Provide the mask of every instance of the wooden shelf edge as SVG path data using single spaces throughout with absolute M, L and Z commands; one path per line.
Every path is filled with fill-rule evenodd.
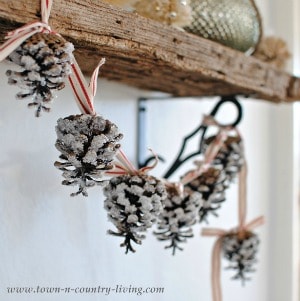
M 300 79 L 273 67 L 252 57 L 247 57 L 242 53 L 213 42 L 142 17 L 116 8 L 100 1 L 84 0 L 67 0 L 63 1 L 54 1 L 50 19 L 50 24 L 54 30 L 58 32 L 74 44 L 76 48 L 75 55 L 84 73 L 90 74 L 102 56 L 107 58 L 107 62 L 101 71 L 101 76 L 111 80 L 122 82 L 140 88 L 165 92 L 178 96 L 203 96 L 239 94 L 275 102 L 292 102 L 300 99 Z M 40 0 L 16 0 L 12 1 L 0 0 L 0 38 L 2 42 L 6 32 L 28 22 L 39 19 L 40 13 Z

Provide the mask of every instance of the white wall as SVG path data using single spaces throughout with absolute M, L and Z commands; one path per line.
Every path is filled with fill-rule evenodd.
M 119 245 L 120 239 L 106 235 L 106 230 L 113 227 L 107 220 L 100 187 L 91 189 L 88 197 L 69 198 L 71 188 L 61 185 L 61 173 L 52 166 L 58 155 L 54 145 L 56 137 L 54 129 L 57 118 L 79 113 L 69 88 L 61 91 L 52 106 L 52 112 L 36 119 L 33 112 L 26 108 L 26 101 L 18 101 L 14 99 L 17 89 L 7 86 L 5 72 L 9 65 L 0 63 L 0 87 L 1 99 L 0 122 L 1 153 L 0 160 L 0 259 L 0 299 L 7 301 L 47 301 L 142 300 L 183 301 L 210 301 L 210 258 L 214 239 L 200 237 L 200 226 L 195 226 L 195 237 L 185 246 L 185 250 L 172 257 L 169 251 L 163 249 L 164 244 L 156 241 L 150 231 L 142 246 L 136 246 L 137 253 L 126 255 Z M 288 122 L 292 111 L 288 105 L 277 106 L 261 101 L 243 100 L 245 115 L 241 127 L 246 144 L 246 150 L 249 164 L 248 197 L 249 202 L 248 220 L 264 213 L 267 224 L 257 230 L 261 238 L 261 246 L 257 271 L 252 276 L 252 281 L 241 287 L 240 282 L 230 281 L 231 271 L 222 271 L 224 301 L 295 301 L 293 279 L 290 273 L 293 266 L 295 253 L 290 250 L 295 232 L 291 233 L 292 204 L 286 208 L 280 199 L 286 193 L 278 191 L 283 187 L 288 192 L 284 201 L 288 204 L 293 194 L 289 179 L 292 175 L 294 160 L 288 160 L 286 165 L 282 157 L 291 155 L 289 144 L 293 142 L 292 135 L 287 135 L 293 126 Z M 146 93 L 118 84 L 100 81 L 95 110 L 116 123 L 124 134 L 122 145 L 131 160 L 135 160 L 137 105 L 136 98 Z M 118 284 L 124 286 L 165 287 L 165 294 L 140 296 L 115 294 L 109 296 L 85 294 L 35 295 L 7 295 L 7 286 L 82 287 L 108 286 L 113 287 Z M 161 103 L 153 121 L 156 127 L 162 126 L 168 111 L 168 122 L 172 127 L 160 127 L 166 131 L 163 139 L 172 139 L 182 128 L 177 125 L 178 108 Z M 236 186 L 229 191 L 227 202 L 222 206 L 219 219 L 212 220 L 210 226 L 228 229 L 236 225 Z M 215 102 L 207 100 L 180 105 L 180 116 L 185 116 L 186 126 L 192 129 L 196 126 L 202 113 L 208 113 Z M 265 24 L 269 32 L 273 30 L 273 15 L 267 14 L 274 2 L 260 0 L 258 3 L 265 14 Z M 148 145 L 161 153 L 178 150 L 156 140 L 154 145 Z M 278 232 L 281 227 L 285 227 L 285 232 Z M 278 176 L 279 170 L 284 172 L 282 177 Z M 279 272 L 282 268 L 286 268 L 283 275 Z M 281 136 L 277 135 L 277 129 L 281 129 Z M 286 126 L 279 127 L 279 122 Z
M 2 226 L 0 230 L 1 243 L 0 254 L 2 261 L 0 268 L 0 298 L 7 301 L 48 300 L 63 301 L 74 300 L 102 300 L 103 296 L 88 295 L 10 295 L 6 293 L 6 286 L 37 286 L 82 287 L 126 285 L 149 287 L 156 286 L 165 288 L 165 293 L 161 295 L 143 295 L 139 300 L 162 300 L 167 301 L 196 300 L 207 301 L 211 300 L 210 284 L 210 257 L 214 239 L 200 237 L 200 226 L 195 226 L 195 237 L 185 246 L 185 250 L 174 257 L 167 251 L 163 249 L 163 244 L 155 240 L 150 233 L 142 246 L 137 246 L 137 253 L 125 255 L 123 249 L 119 248 L 120 239 L 106 235 L 106 230 L 113 227 L 108 221 L 103 206 L 103 199 L 100 188 L 90 189 L 89 198 L 79 197 L 70 199 L 71 188 L 60 185 L 61 179 L 60 172 L 54 168 L 53 163 L 59 154 L 54 147 L 55 137 L 54 127 L 58 118 L 79 113 L 69 89 L 60 92 L 50 114 L 45 114 L 39 119 L 34 118 L 33 111 L 27 110 L 26 102 L 14 100 L 15 88 L 7 86 L 4 74 L 8 66 L 2 62 L 0 79 L 2 102 L 2 108 L 0 112 L 2 152 L 0 163 L 0 218 Z M 273 106 L 261 101 L 244 100 L 245 116 L 241 129 L 245 138 L 250 169 L 249 176 L 249 220 L 264 213 L 268 221 L 271 189 L 270 183 L 271 169 L 272 164 L 270 154 L 272 148 L 270 114 Z M 96 111 L 117 123 L 124 135 L 123 148 L 133 161 L 135 157 L 136 131 L 136 99 L 142 92 L 121 85 L 100 81 L 98 94 L 96 100 Z M 239 283 L 230 280 L 231 273 L 224 271 L 222 275 L 224 291 L 224 300 L 263 301 L 268 300 L 269 257 L 271 252 L 268 242 L 269 235 L 272 231 L 268 225 L 258 230 L 262 240 L 257 271 L 244 289 Z M 221 218 L 213 220 L 211 226 L 229 228 L 236 225 L 236 186 L 228 193 L 228 200 L 220 212 Z M 193 111 L 197 112 L 192 119 L 187 107 L 182 103 L 180 111 L 192 128 L 196 126 L 202 113 L 208 113 L 213 104 L 211 101 L 193 102 Z M 172 108 L 164 107 L 162 102 L 162 109 L 155 117 L 154 124 L 161 124 L 167 113 L 172 116 Z M 137 300 L 138 297 L 127 295 L 112 295 L 108 300 Z M 171 137 L 180 128 L 168 128 Z M 154 149 L 163 145 L 149 145 Z

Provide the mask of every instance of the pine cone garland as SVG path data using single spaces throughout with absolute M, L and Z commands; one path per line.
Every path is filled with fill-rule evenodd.
M 42 110 L 49 112 L 50 108 L 47 106 L 53 98 L 52 90 L 61 90 L 65 86 L 64 81 L 67 76 L 71 74 L 71 70 L 70 66 L 72 59 L 72 53 L 74 49 L 73 45 L 60 36 L 49 33 L 37 33 L 24 42 L 12 53 L 8 57 L 8 59 L 21 67 L 23 71 L 15 71 L 9 70 L 5 73 L 8 77 L 8 84 L 16 85 L 23 90 L 16 95 L 17 99 L 31 98 L 32 102 L 27 106 L 32 107 L 32 106 L 36 107 L 36 116 L 39 117 Z
M 159 240 L 164 241 L 170 241 L 170 245 L 164 248 L 172 248 L 172 254 L 175 255 L 176 249 L 183 250 L 179 245 L 181 243 L 187 241 L 187 238 L 193 237 L 193 229 L 190 227 L 196 223 L 199 207 L 202 205 L 200 193 L 195 192 L 192 194 L 183 193 L 183 196 L 174 186 L 167 186 L 167 197 L 164 203 L 164 208 L 158 219 L 158 231 L 154 233 Z
M 118 129 L 116 125 L 100 116 L 82 115 L 73 115 L 58 120 L 56 128 L 57 138 L 55 146 L 61 153 L 60 158 L 65 162 L 55 162 L 55 166 L 63 172 L 62 176 L 66 179 L 61 184 L 66 185 L 79 186 L 79 190 L 75 193 L 71 193 L 71 197 L 81 193 L 87 197 L 87 188 L 101 183 L 100 179 L 104 171 L 111 169 L 113 167 L 111 163 L 117 150 L 121 146 L 117 142 L 121 139 L 123 135 L 119 133 Z
M 259 243 L 257 235 L 251 232 L 245 232 L 242 238 L 238 233 L 230 234 L 226 235 L 223 239 L 222 244 L 222 248 L 224 257 L 231 262 L 231 265 L 227 268 L 231 269 L 236 270 L 236 274 L 232 279 L 241 279 L 243 283 L 245 281 L 250 279 L 246 277 L 246 273 L 252 272 L 254 271 L 252 267 L 255 262 L 256 264 L 256 255 Z
M 211 167 L 197 178 L 187 184 L 185 188 L 188 193 L 191 194 L 194 192 L 201 193 L 201 199 L 203 203 L 199 210 L 199 214 L 200 222 L 206 221 L 210 212 L 217 217 L 216 211 L 222 206 L 219 204 L 225 201 L 225 190 L 228 186 L 226 176 L 223 170 L 213 167 Z
M 162 211 L 162 202 L 166 197 L 166 192 L 164 184 L 159 180 L 154 177 L 146 175 L 124 175 L 111 178 L 108 184 L 104 189 L 104 194 L 106 197 L 104 208 L 108 211 L 108 216 L 119 232 L 116 232 L 109 230 L 108 234 L 124 237 L 125 239 L 121 246 L 126 248 L 126 254 L 128 251 L 135 252 L 131 244 L 131 240 L 140 245 L 145 237 L 142 233 L 152 226 L 158 216 Z
M 213 166 L 221 166 L 224 170 L 229 181 L 232 182 L 239 172 L 244 163 L 244 152 L 243 143 L 240 137 L 236 136 L 228 136 L 212 163 Z M 212 136 L 204 140 L 203 147 L 203 151 L 205 152 L 208 146 L 214 141 L 216 137 Z

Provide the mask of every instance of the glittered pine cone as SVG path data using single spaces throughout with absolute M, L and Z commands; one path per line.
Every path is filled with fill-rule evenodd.
M 72 115 L 63 119 L 58 120 L 56 128 L 57 138 L 55 146 L 61 153 L 60 158 L 64 162 L 55 162 L 55 166 L 63 172 L 62 176 L 66 179 L 61 184 L 66 185 L 78 186 L 79 190 L 75 193 L 71 193 L 71 197 L 81 193 L 87 197 L 87 188 L 103 182 L 99 181 L 102 176 L 103 172 L 112 168 L 112 162 L 117 151 L 120 146 L 119 141 L 123 135 L 119 133 L 118 129 L 116 125 L 100 116 L 83 115 Z
M 222 243 L 223 256 L 232 263 L 228 268 L 237 271 L 233 278 L 234 279 L 239 279 L 243 282 L 250 279 L 246 275 L 246 274 L 254 271 L 253 264 L 257 262 L 256 258 L 259 242 L 257 235 L 251 232 L 246 232 L 241 235 L 237 233 L 231 234 L 224 236 Z
M 224 170 L 229 181 L 232 182 L 236 177 L 240 171 L 243 165 L 245 160 L 244 155 L 243 140 L 238 136 L 228 136 L 212 163 L 212 165 L 217 166 L 221 166 Z M 204 140 L 203 147 L 203 151 L 205 152 L 208 146 L 214 141 L 216 137 L 212 136 Z
M 116 232 L 109 230 L 108 233 L 116 236 L 120 236 L 125 238 L 121 246 L 126 248 L 126 254 L 129 251 L 135 252 L 130 242 L 132 241 L 140 245 L 145 237 L 142 233 L 152 226 L 163 209 L 162 204 L 163 201 L 166 197 L 166 192 L 164 184 L 159 180 L 152 176 L 141 174 L 143 175 L 124 175 L 111 178 L 108 184 L 104 189 L 104 194 L 106 197 L 104 204 L 105 209 L 108 211 L 108 216 L 119 232 Z
M 187 184 L 186 183 L 185 190 L 190 194 L 196 192 L 201 194 L 202 205 L 199 209 L 199 216 L 200 222 L 208 222 L 207 219 L 210 213 L 216 216 L 218 216 L 216 212 L 221 206 L 221 203 L 225 201 L 225 190 L 227 189 L 228 185 L 227 179 L 224 170 L 213 167 L 210 167 L 207 171 L 203 172 L 200 176 L 195 179 Z
M 187 241 L 187 238 L 193 237 L 193 231 L 191 226 L 195 224 L 197 220 L 198 214 L 199 209 L 202 203 L 200 194 L 196 192 L 190 194 L 183 192 L 182 195 L 174 185 L 166 187 L 167 193 L 167 197 L 164 201 L 164 208 L 162 212 L 159 216 L 158 223 L 158 231 L 154 232 L 154 233 L 158 240 L 165 241 L 169 241 L 170 245 L 164 248 L 172 248 L 172 254 L 175 255 L 176 249 L 183 250 L 179 245 L 179 244 Z
M 32 107 L 36 107 L 36 116 L 40 116 L 42 110 L 46 111 L 50 110 L 48 106 L 49 102 L 53 99 L 53 91 L 62 89 L 65 86 L 64 81 L 67 76 L 71 74 L 71 70 L 70 66 L 72 59 L 72 53 L 74 49 L 73 45 L 60 36 L 49 33 L 37 33 L 24 42 L 13 52 L 8 57 L 8 59 L 22 68 L 21 71 L 15 71 L 9 70 L 5 73 L 8 77 L 8 84 L 16 85 L 23 90 L 16 95 L 17 99 L 31 98 L 32 102 L 27 106 Z

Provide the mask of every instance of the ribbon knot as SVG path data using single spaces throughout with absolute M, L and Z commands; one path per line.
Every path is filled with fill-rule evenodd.
M 48 21 L 53 1 L 51 0 L 41 0 L 41 9 L 42 21 L 34 21 L 27 24 L 21 27 L 7 33 L 5 37 L 6 41 L 0 47 L 0 61 L 2 61 L 16 49 L 25 41 L 29 38 L 35 34 L 40 32 L 44 32 L 56 34 L 56 33 L 52 31 L 50 26 L 48 25 Z
M 119 149 L 119 151 L 115 157 L 119 160 L 112 163 L 114 163 L 114 168 L 111 170 L 106 172 L 106 174 L 111 175 L 117 176 L 122 175 L 140 175 L 145 174 L 149 171 L 155 168 L 158 163 L 158 158 L 156 154 L 150 149 L 149 149 L 152 153 L 155 158 L 155 160 L 153 164 L 152 165 L 143 167 L 144 168 L 136 169 L 135 167 L 130 161 L 122 150 L 123 149 Z

